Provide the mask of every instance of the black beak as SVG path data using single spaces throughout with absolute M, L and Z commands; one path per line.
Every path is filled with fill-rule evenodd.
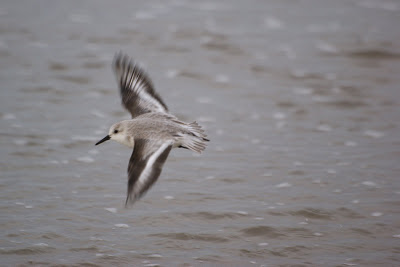
M 110 140 L 110 136 L 108 135 L 106 136 L 95 144 L 96 145 L 98 145 L 108 140 Z

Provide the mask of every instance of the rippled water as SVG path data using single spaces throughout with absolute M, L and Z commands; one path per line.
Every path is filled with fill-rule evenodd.
M 186 1 L 44 1 L 2 1 L 0 8 L 0 180 L 1 266 L 15 265 L 160 266 L 393 266 L 400 265 L 400 179 L 399 91 L 400 53 L 399 2 L 374 0 L 228 1 L 208 2 Z M 187 121 L 196 120 L 205 127 L 211 140 L 209 147 L 201 156 L 177 149 L 171 153 L 160 179 L 144 198 L 131 209 L 124 209 L 127 164 L 131 151 L 113 142 L 95 148 L 93 144 L 106 134 L 110 125 L 129 116 L 121 107 L 115 80 L 110 65 L 115 52 L 122 50 L 131 55 L 146 66 L 159 92 L 174 114 Z

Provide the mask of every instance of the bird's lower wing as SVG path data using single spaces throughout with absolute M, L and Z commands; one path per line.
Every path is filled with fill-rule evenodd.
M 122 104 L 131 114 L 133 118 L 145 113 L 154 112 L 158 112 L 167 113 L 169 109 L 155 90 L 150 79 L 144 70 L 140 67 L 130 58 L 122 53 L 117 53 L 114 59 L 113 67 L 120 90 Z
M 133 204 L 136 200 L 140 199 L 157 180 L 162 170 L 163 165 L 167 158 L 172 148 L 171 142 L 167 142 L 156 145 L 154 144 L 150 144 L 143 140 L 135 140 L 135 147 L 129 162 L 128 169 L 128 186 L 127 191 L 126 206 Z

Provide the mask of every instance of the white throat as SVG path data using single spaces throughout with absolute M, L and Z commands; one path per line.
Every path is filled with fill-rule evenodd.
M 131 148 L 135 147 L 134 146 L 134 138 L 132 136 L 128 136 L 123 134 L 115 134 L 111 135 L 111 140 L 114 140 L 121 144 Z

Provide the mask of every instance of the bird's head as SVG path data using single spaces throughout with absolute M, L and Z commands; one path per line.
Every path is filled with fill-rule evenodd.
M 125 145 L 131 148 L 135 147 L 134 146 L 134 139 L 133 134 L 129 132 L 128 121 L 122 121 L 111 126 L 108 135 L 106 136 L 94 145 L 98 145 L 106 141 L 110 140 L 114 140 L 121 144 Z

